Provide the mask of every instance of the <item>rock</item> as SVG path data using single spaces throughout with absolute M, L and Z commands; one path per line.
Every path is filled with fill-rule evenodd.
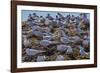
M 62 44 L 61 45 L 57 45 L 57 50 L 61 52 L 63 52 L 67 50 L 67 46 Z
M 74 38 L 75 42 L 79 42 L 80 41 L 80 37 L 79 36 L 75 36 Z
M 60 41 L 63 43 L 68 43 L 69 39 L 66 37 L 61 37 Z
M 58 61 L 63 61 L 64 60 L 64 56 L 60 55 L 58 55 L 56 59 Z
M 72 54 L 73 52 L 72 48 L 70 47 L 72 46 L 67 46 L 67 50 L 66 53 L 68 54 Z
M 65 29 L 64 28 L 60 28 L 61 34 L 62 37 L 66 37 L 66 33 L 61 29 Z
M 31 27 L 38 25 L 38 22 L 34 21 L 27 21 L 27 24 Z
M 50 33 L 51 29 L 49 27 L 45 26 L 41 27 L 41 32 L 44 33 Z
M 50 24 L 52 21 L 48 19 L 45 19 L 45 25 L 50 25 Z
M 80 46 L 80 55 L 83 56 L 87 53 L 85 52 L 83 47 Z
M 38 37 L 42 37 L 43 35 L 43 33 L 41 31 L 41 27 L 39 26 L 33 26 L 32 29 L 32 35 L 34 35 Z
M 40 43 L 40 45 L 45 47 L 49 46 L 52 42 L 48 40 L 41 40 Z
M 68 38 L 71 39 L 68 41 L 72 41 L 74 43 L 79 43 L 81 40 L 79 36 L 73 36 Z
M 43 33 L 43 36 L 52 36 L 52 33 L 50 32 L 45 33 L 47 32 Z
M 87 48 L 89 44 L 89 41 L 87 40 L 83 40 L 82 45 L 83 43 L 83 46 Z
M 36 60 L 38 62 L 45 61 L 46 57 L 47 56 L 38 56 Z
M 45 52 L 45 51 L 33 49 L 27 48 L 26 50 L 26 54 L 30 56 L 33 56 L 37 54 Z
M 42 37 L 43 35 L 44 34 L 40 31 L 35 31 L 31 32 L 34 33 L 32 34 L 38 37 Z
M 33 25 L 32 21 L 27 21 L 27 25 L 32 26 L 33 26 Z
M 31 46 L 31 42 L 28 38 L 27 40 L 27 36 L 25 35 L 22 36 L 23 40 L 23 43 L 24 47 L 30 47 Z
M 52 38 L 52 36 L 43 36 L 43 40 L 51 40 Z
M 80 16 L 80 12 L 78 16 L 71 14 L 67 14 L 66 16 L 62 16 L 66 14 L 60 13 L 55 14 L 55 17 L 51 17 L 54 16 L 47 13 L 49 15 L 41 15 L 41 16 L 36 13 L 33 13 L 33 15 L 30 14 L 26 21 L 22 21 L 22 55 L 23 61 L 28 62 L 36 61 L 38 62 L 42 61 L 46 61 L 45 56 L 47 59 L 47 55 L 48 57 L 47 61 L 62 60 L 77 60 L 82 59 L 79 57 L 84 57 L 82 56 L 86 55 L 88 59 L 90 56 L 87 54 L 85 53 L 90 53 L 90 25 L 88 20 L 86 20 L 90 18 L 87 15 L 87 13 L 85 17 L 87 18 L 85 18 Z M 85 57 L 84 59 L 86 59 Z M 46 51 L 43 51 L 44 50 Z
M 32 30 L 34 31 L 42 29 L 40 28 L 42 27 L 38 26 L 34 25 L 36 26 L 32 26 Z

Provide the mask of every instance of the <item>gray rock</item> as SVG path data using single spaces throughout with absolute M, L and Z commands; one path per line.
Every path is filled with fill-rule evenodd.
M 23 39 L 22 39 L 24 47 L 28 47 L 31 46 L 31 42 L 28 38 L 27 40 L 27 36 L 25 35 L 22 36 Z
M 63 43 L 68 43 L 69 39 L 66 37 L 61 37 L 60 41 Z
M 41 27 L 41 32 L 46 33 L 50 33 L 51 29 L 48 27 Z
M 74 42 L 79 42 L 80 41 L 80 37 L 78 36 L 72 36 L 74 37 L 69 37 L 70 40 Z
M 89 41 L 87 40 L 83 40 L 82 44 L 83 44 L 84 47 L 88 47 L 89 43 Z
M 64 56 L 60 55 L 58 55 L 56 59 L 58 61 L 63 61 L 64 60 Z
M 40 31 L 35 31 L 31 32 L 34 33 L 32 34 L 38 37 L 42 37 L 43 35 L 44 34 Z
M 83 56 L 87 53 L 85 52 L 83 47 L 80 46 L 80 55 Z
M 45 47 L 49 46 L 52 42 L 48 40 L 41 40 L 40 42 L 40 46 L 41 45 Z
M 45 52 L 45 51 L 33 49 L 27 48 L 26 50 L 26 54 L 30 56 L 33 56 L 37 54 Z
M 39 30 L 42 28 L 40 26 L 34 25 L 36 26 L 32 26 L 32 30 L 34 31 Z
M 75 36 L 74 38 L 75 42 L 76 42 L 80 41 L 80 37 L 79 36 Z
M 52 22 L 51 20 L 47 19 L 45 19 L 45 24 L 48 25 Z
M 61 27 L 60 29 L 61 31 L 61 35 L 62 37 L 66 37 L 67 36 L 65 32 L 62 30 L 65 29 Z
M 52 38 L 52 36 L 43 36 L 43 40 L 51 40 Z
M 46 57 L 47 56 L 38 56 L 36 60 L 38 62 L 45 61 Z
M 72 48 L 70 47 L 72 46 L 67 46 L 67 49 L 66 54 L 72 54 L 73 52 Z
M 63 52 L 67 50 L 67 46 L 62 44 L 61 45 L 57 45 L 57 50 L 61 52 Z

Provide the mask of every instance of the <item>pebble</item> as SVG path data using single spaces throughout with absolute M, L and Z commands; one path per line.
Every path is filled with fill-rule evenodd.
M 27 40 L 27 36 L 25 35 L 21 36 L 23 37 L 23 44 L 26 48 L 27 47 L 31 46 L 31 42 L 28 38 Z
M 40 46 L 41 45 L 45 47 L 49 46 L 52 42 L 48 40 L 41 40 L 40 42 Z
M 45 61 L 46 60 L 46 56 L 37 56 L 36 62 L 37 61 L 38 62 Z

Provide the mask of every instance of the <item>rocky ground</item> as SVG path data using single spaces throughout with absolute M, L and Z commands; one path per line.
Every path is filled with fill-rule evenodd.
M 22 62 L 34 62 L 51 61 L 56 61 L 73 60 L 78 60 L 89 59 L 90 57 L 90 40 L 89 33 L 90 35 L 89 28 L 89 20 L 84 13 L 79 16 L 76 17 L 74 16 L 67 15 L 67 17 L 64 16 L 59 13 L 57 15 L 56 19 L 51 16 L 53 15 L 47 15 L 47 17 L 39 16 L 34 13 L 33 14 L 33 15 L 30 14 L 27 20 L 22 22 Z

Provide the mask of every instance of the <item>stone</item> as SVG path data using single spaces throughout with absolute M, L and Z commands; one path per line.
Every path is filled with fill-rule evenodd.
M 34 25 L 36 26 L 32 26 L 32 30 L 34 31 L 39 30 L 42 28 L 40 26 Z
M 41 53 L 45 52 L 45 51 L 33 49 L 27 48 L 26 50 L 26 54 L 30 56 L 33 56 L 38 54 Z
M 41 40 L 40 43 L 40 45 L 45 47 L 49 46 L 52 42 L 48 40 Z
M 89 41 L 87 40 L 83 40 L 82 45 L 83 43 L 83 46 L 87 48 L 89 44 Z
M 80 40 L 81 40 L 79 36 L 73 36 L 68 38 L 75 43 L 80 42 Z
M 56 59 L 58 61 L 63 61 L 64 60 L 64 56 L 60 55 L 58 55 Z
M 57 45 L 57 50 L 61 52 L 63 52 L 67 50 L 67 46 L 62 44 L 61 45 Z
M 79 42 L 80 41 L 80 37 L 79 36 L 75 36 L 74 38 L 75 42 Z
M 42 37 L 43 35 L 44 34 L 40 31 L 35 31 L 31 32 L 34 33 L 32 34 L 38 37 Z
M 28 38 L 27 40 L 27 36 L 25 35 L 22 36 L 23 40 L 22 39 L 24 47 L 30 47 L 31 46 L 31 42 Z
M 63 43 L 68 43 L 69 39 L 66 37 L 61 37 L 60 41 Z
M 87 53 L 85 52 L 83 47 L 80 46 L 80 55 L 83 56 Z
M 49 27 L 45 26 L 41 27 L 41 32 L 46 33 L 50 33 L 51 29 Z
M 37 57 L 36 61 L 38 62 L 45 61 L 46 60 L 46 56 L 45 55 L 43 56 L 37 56 Z
M 43 36 L 43 40 L 51 40 L 52 38 L 52 36 Z
M 72 46 L 67 46 L 67 50 L 66 53 L 68 54 L 72 54 L 73 52 L 72 48 L 70 47 Z
M 45 19 L 45 25 L 49 25 L 52 21 L 48 19 Z

